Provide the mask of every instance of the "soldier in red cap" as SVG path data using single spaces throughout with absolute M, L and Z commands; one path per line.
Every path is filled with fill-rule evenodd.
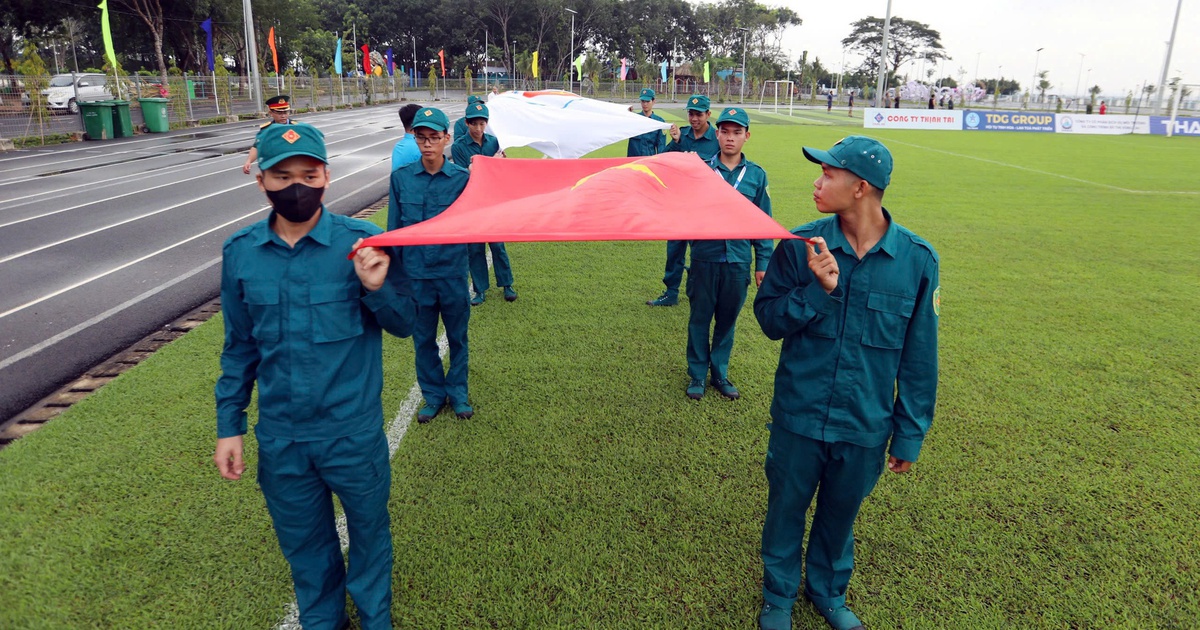
M 252 165 L 257 161 L 258 154 L 257 147 L 262 134 L 274 124 L 284 125 L 294 122 L 290 117 L 290 95 L 278 95 L 267 99 L 266 104 L 272 120 L 262 124 L 251 147 L 247 158 L 242 169 L 244 174 L 250 174 Z

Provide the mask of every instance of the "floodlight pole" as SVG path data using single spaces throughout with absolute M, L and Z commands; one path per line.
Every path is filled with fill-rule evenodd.
M 262 96 L 259 82 L 259 78 L 257 62 L 257 51 L 253 28 L 253 20 L 251 4 L 251 0 L 243 0 L 244 19 L 246 28 L 251 89 L 251 94 L 255 104 L 256 112 L 262 112 Z
M 1159 95 L 1156 109 L 1161 116 L 1163 113 L 1163 104 L 1165 88 L 1167 81 L 1168 70 L 1170 63 L 1178 25 L 1182 4 L 1182 0 L 1178 0 L 1170 38 L 1168 42 L 1166 57 L 1164 61 L 1159 87 Z
M 742 27 L 735 27 L 739 30 L 743 31 L 743 61 L 741 70 L 740 91 L 739 103 L 744 103 L 744 92 L 746 77 L 746 57 L 748 28 Z
M 892 0 L 888 0 L 885 22 L 883 27 L 880 66 L 877 89 L 876 106 L 878 107 L 881 101 L 884 97 L 887 57 L 888 41 L 888 34 L 890 27 L 890 23 L 892 12 Z
M 1040 52 L 1045 48 L 1043 47 L 1037 49 L 1035 59 L 1035 64 L 1033 78 L 1030 85 L 1031 94 L 1031 98 L 1032 98 L 1037 88 L 1038 67 L 1040 59 Z
M 574 28 L 576 11 L 569 8 L 565 8 L 564 11 L 571 13 L 571 26 L 570 45 L 571 47 L 568 59 L 569 92 L 573 92 L 573 74 L 571 70 L 575 59 L 574 54 Z
M 1080 83 L 1080 79 L 1082 75 L 1082 68 L 1084 59 L 1086 55 L 1083 53 L 1077 53 L 1081 56 L 1079 67 L 1077 74 L 1077 83 L 1076 88 L 1074 92 L 1075 97 L 1074 110 L 1078 112 L 1079 89 Z

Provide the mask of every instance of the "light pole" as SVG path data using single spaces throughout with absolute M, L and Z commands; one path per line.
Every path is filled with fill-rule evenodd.
M 1031 96 L 1036 92 L 1037 88 L 1038 67 L 1040 59 L 1040 53 L 1045 47 L 1041 47 L 1037 49 L 1035 57 L 1035 64 L 1033 78 L 1030 85 Z
M 1075 108 L 1074 106 L 1075 111 L 1078 111 L 1079 89 L 1079 81 L 1082 74 L 1082 68 L 1085 55 L 1084 53 L 1077 53 L 1081 57 L 1079 66 L 1079 70 L 1077 73 L 1077 84 L 1074 93 L 1075 103 L 1074 101 Z
M 573 92 L 573 73 L 571 72 L 571 68 L 575 59 L 574 52 L 574 22 L 577 12 L 568 8 L 563 9 L 571 14 L 571 21 L 570 50 L 568 60 L 569 92 Z
M 1089 68 L 1087 70 L 1087 78 L 1084 82 L 1084 89 L 1088 92 L 1090 97 L 1090 86 L 1087 85 L 1087 83 L 1090 83 L 1090 74 L 1093 69 Z
M 980 62 L 981 52 L 977 52 L 977 63 L 975 68 L 974 79 L 975 82 L 978 83 L 979 77 L 979 70 L 978 72 Z
M 743 61 L 741 70 L 740 93 L 739 103 L 744 103 L 744 92 L 746 77 L 746 62 L 747 36 L 750 29 L 743 27 L 734 27 L 738 30 L 743 31 Z
M 876 106 L 885 98 L 885 90 L 886 69 L 888 45 L 888 32 L 890 27 L 892 0 L 888 0 L 886 15 L 881 36 L 881 50 L 878 81 L 877 85 Z
M 1171 36 L 1168 42 L 1166 57 L 1164 61 L 1159 87 L 1159 93 L 1157 107 L 1159 115 L 1163 115 L 1165 113 L 1163 109 L 1166 83 L 1167 83 L 1168 71 L 1171 59 L 1175 37 L 1182 5 L 1182 0 L 1178 0 L 1177 7 L 1171 32 Z

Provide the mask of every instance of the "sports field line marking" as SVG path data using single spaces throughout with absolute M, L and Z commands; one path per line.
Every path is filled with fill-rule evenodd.
M 99 279 L 134 265 L 196 239 L 251 217 L 270 207 L 262 206 L 257 210 L 170 245 L 109 270 L 80 281 L 41 297 L 3 312 L 0 312 L 0 319 Z M 339 200 L 347 197 L 390 177 L 388 176 L 375 179 L 347 195 L 343 195 Z M 373 165 L 368 166 L 348 174 L 339 179 L 344 179 L 365 170 Z
M 1014 164 L 965 154 L 958 153 L 911 143 L 890 139 L 889 142 L 926 150 L 956 157 L 969 159 L 1029 172 L 1063 179 L 1075 182 L 1109 189 L 1130 194 L 1159 195 L 1200 195 L 1200 191 L 1150 191 L 1130 189 L 1108 184 L 1097 182 Z

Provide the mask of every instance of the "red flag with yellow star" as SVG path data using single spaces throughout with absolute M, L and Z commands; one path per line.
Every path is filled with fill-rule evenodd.
M 517 159 L 476 156 L 471 165 L 471 178 L 459 199 L 439 215 L 421 223 L 368 238 L 362 246 L 397 246 L 489 242 L 749 239 L 786 239 L 795 237 L 736 190 L 693 153 L 672 152 L 641 158 L 576 159 Z

